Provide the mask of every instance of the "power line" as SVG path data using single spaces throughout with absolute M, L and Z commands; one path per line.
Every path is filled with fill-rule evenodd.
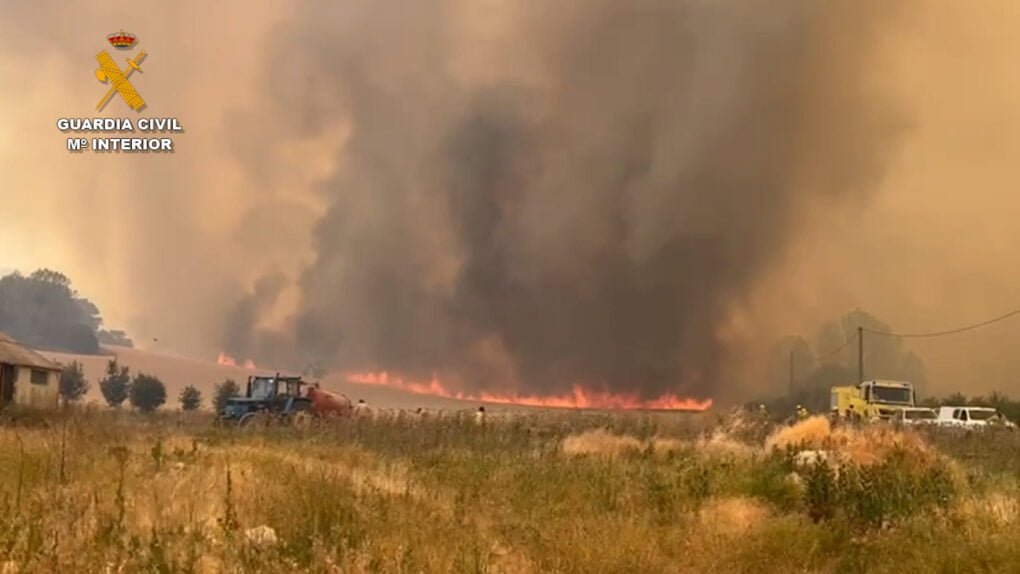
M 826 354 L 822 355 L 821 359 L 822 358 L 828 358 L 835 355 L 850 345 L 857 338 L 858 334 L 855 332 L 851 337 L 847 339 L 844 343 L 834 350 Z
M 975 324 L 953 329 L 943 331 L 924 333 L 896 333 L 873 330 L 867 328 L 863 328 L 864 331 L 873 334 L 901 338 L 927 338 L 936 337 L 954 334 L 971 330 L 986 326 L 1020 314 L 1020 308 L 986 321 Z

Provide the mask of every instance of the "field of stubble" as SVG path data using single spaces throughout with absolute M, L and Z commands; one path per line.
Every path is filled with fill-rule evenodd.
M 65 415 L 10 414 L 0 429 L 0 572 L 756 572 L 1003 572 L 1020 565 L 1020 433 L 1005 431 L 919 435 L 884 429 L 830 429 L 822 418 L 793 427 L 768 427 L 751 419 L 701 420 L 689 415 L 643 414 L 541 413 L 492 416 L 482 425 L 465 418 L 342 421 L 324 428 L 280 428 L 256 432 L 214 428 L 208 418 L 169 414 L 149 418 L 129 413 L 76 412 Z M 801 447 L 826 450 L 827 454 L 796 455 Z

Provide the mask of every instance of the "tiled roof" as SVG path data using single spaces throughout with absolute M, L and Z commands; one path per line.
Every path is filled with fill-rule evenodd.
M 0 331 L 0 363 L 11 364 L 21 366 L 26 366 L 50 370 L 61 370 L 60 366 L 32 350 L 24 346 L 4 333 Z

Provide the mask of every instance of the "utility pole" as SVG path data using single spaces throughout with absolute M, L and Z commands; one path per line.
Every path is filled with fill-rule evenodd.
M 859 382 L 864 382 L 864 360 L 863 356 L 864 352 L 863 326 L 858 326 L 857 330 L 858 346 L 858 376 Z
M 794 389 L 794 380 L 795 375 L 794 370 L 794 352 L 791 348 L 789 355 L 789 384 L 788 395 L 792 396 Z

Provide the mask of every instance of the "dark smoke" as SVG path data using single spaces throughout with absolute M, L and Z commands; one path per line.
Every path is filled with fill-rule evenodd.
M 329 206 L 315 231 L 316 258 L 300 279 L 301 307 L 289 326 L 295 363 L 309 357 L 343 371 L 385 369 L 411 377 L 439 377 L 460 387 L 559 393 L 576 383 L 651 396 L 665 391 L 714 396 L 739 350 L 723 344 L 718 332 L 768 267 L 778 261 L 802 224 L 846 198 L 864 197 L 877 179 L 897 130 L 863 82 L 886 15 L 878 2 L 613 0 L 508 3 L 514 7 L 490 14 L 471 1 L 333 2 L 310 2 L 273 37 L 274 108 L 285 115 L 282 137 L 307 138 L 340 119 L 351 122 L 340 174 L 320 191 Z M 229 347 L 243 354 L 259 347 L 250 336 L 265 298 L 257 292 L 231 317 Z
M 223 347 L 225 352 L 232 357 L 249 358 L 259 354 L 258 341 L 266 335 L 258 332 L 258 323 L 260 316 L 270 310 L 287 283 L 285 276 L 279 273 L 273 273 L 257 279 L 250 293 L 233 307 L 226 317 Z

